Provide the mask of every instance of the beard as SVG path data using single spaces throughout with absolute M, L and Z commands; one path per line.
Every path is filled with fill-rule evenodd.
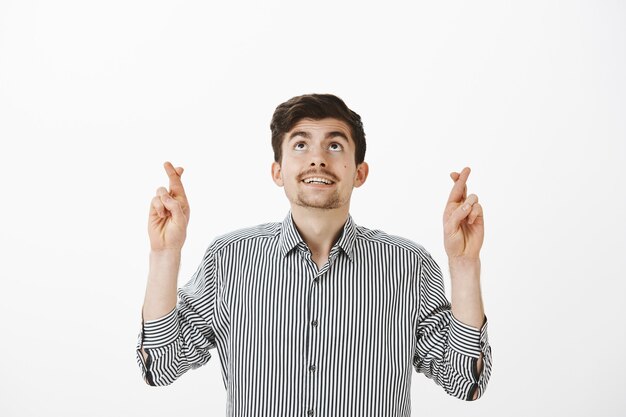
M 339 208 L 342 204 L 342 202 L 337 191 L 334 191 L 331 195 L 325 196 L 312 196 L 309 194 L 303 192 L 299 192 L 294 202 L 298 206 L 309 208 L 313 208 L 327 210 Z

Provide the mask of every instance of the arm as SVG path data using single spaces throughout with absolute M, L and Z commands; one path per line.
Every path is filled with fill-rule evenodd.
M 183 167 L 175 168 L 167 161 L 163 166 L 169 178 L 170 191 L 161 186 L 157 190 L 157 195 L 152 199 L 149 216 L 148 229 L 151 247 L 149 272 L 142 312 L 142 323 L 164 317 L 175 307 L 177 282 L 182 247 L 186 237 L 186 232 L 190 211 L 189 206 L 181 179 Z M 143 364 L 149 359 L 147 353 L 140 344 Z
M 461 322 L 469 326 L 476 328 L 481 328 L 485 322 L 485 318 L 480 287 L 480 260 L 474 261 L 453 260 L 449 263 L 451 282 L 451 289 L 452 311 L 453 316 Z M 482 373 L 483 359 L 482 352 L 476 363 L 476 374 Z
M 478 202 L 478 197 L 474 194 L 467 196 L 467 180 L 471 169 L 465 168 L 459 173 L 454 172 L 450 174 L 454 184 L 444 211 L 444 244 L 449 260 L 452 289 L 452 307 L 445 301 L 441 271 L 429 254 L 423 261 L 420 279 L 420 319 L 418 329 L 418 347 L 416 359 L 416 368 L 423 371 L 440 384 L 452 395 L 469 400 L 474 400 L 480 397 L 486 388 L 491 371 L 491 351 L 487 338 L 487 322 L 485 317 L 480 288 L 480 263 L 479 254 L 484 238 L 484 223 L 482 207 Z
M 450 194 L 443 216 L 444 228 L 444 244 L 449 260 L 449 264 L 452 288 L 452 309 L 455 317 L 467 324 L 476 327 L 480 327 L 484 320 L 484 312 L 480 288 L 480 264 L 479 254 L 484 238 L 484 220 L 482 207 L 478 202 L 478 198 L 474 193 L 467 197 L 467 179 L 470 173 L 470 169 L 466 168 L 459 174 L 455 172 L 451 173 L 451 177 L 455 183 Z
M 163 165 L 169 178 L 170 192 L 164 187 L 157 188 L 157 194 L 152 200 L 149 214 L 148 231 L 151 249 L 150 258 L 150 267 L 143 309 L 143 321 L 152 320 L 162 317 L 171 311 L 176 306 L 176 289 L 182 248 L 184 244 L 190 213 L 189 205 L 181 179 L 183 168 L 174 168 L 171 163 L 167 162 Z
M 169 385 L 187 371 L 201 366 L 207 363 L 211 357 L 209 350 L 216 347 L 214 316 L 216 294 L 214 257 L 211 244 L 207 250 L 200 265 L 190 280 L 178 290 L 178 302 L 165 315 L 153 320 L 144 320 L 137 346 L 137 359 L 145 382 L 152 386 Z
M 177 283 L 182 247 L 185 241 L 190 209 L 181 179 L 183 169 L 174 167 L 167 161 L 164 166 L 169 179 L 170 191 L 161 186 L 152 201 L 149 216 L 148 229 L 151 247 L 149 273 L 142 313 L 142 327 L 137 346 L 137 360 L 145 380 L 149 385 L 165 385 L 171 383 L 189 368 L 206 363 L 210 357 L 207 348 L 215 346 L 211 320 L 213 312 L 206 306 L 206 300 L 213 300 L 213 260 L 208 250 L 202 263 L 188 284 L 179 291 L 180 301 L 177 307 Z
M 460 173 L 452 172 L 450 176 L 454 182 L 443 216 L 444 228 L 444 244 L 449 260 L 452 292 L 452 312 L 454 317 L 467 325 L 476 328 L 482 327 L 486 322 L 480 287 L 480 265 L 479 253 L 484 240 L 484 219 L 482 206 L 478 202 L 478 197 L 474 194 L 467 196 L 467 180 L 471 171 L 467 166 Z M 476 363 L 476 374 L 481 375 L 483 364 L 483 354 L 481 353 Z M 472 399 L 478 398 L 481 392 L 477 391 Z
M 177 280 L 179 269 L 181 255 L 180 250 L 169 250 L 158 252 L 150 252 L 150 266 L 146 291 L 142 313 L 142 322 L 152 321 L 165 316 L 176 307 L 177 295 Z M 147 360 L 147 354 L 142 346 L 141 351 L 144 361 Z

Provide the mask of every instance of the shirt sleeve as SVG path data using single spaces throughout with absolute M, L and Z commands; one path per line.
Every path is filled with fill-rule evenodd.
M 478 329 L 462 323 L 452 315 L 451 306 L 445 296 L 443 278 L 440 268 L 428 253 L 421 262 L 418 290 L 418 315 L 416 348 L 413 363 L 416 370 L 432 379 L 449 394 L 457 398 L 468 400 L 481 397 L 487 386 L 491 372 L 492 358 L 487 336 L 487 321 L 485 317 L 482 327 Z M 482 353 L 483 362 L 482 371 L 478 372 L 477 363 Z
M 213 254 L 209 246 L 200 265 L 189 281 L 182 287 L 178 289 L 178 302 L 176 307 L 165 316 L 155 320 L 143 321 L 136 348 L 137 361 L 143 377 L 147 384 L 154 386 L 162 386 L 170 384 L 188 370 L 197 368 L 207 363 L 211 357 L 209 350 L 216 347 L 214 328 L 214 309 L 216 296 L 215 279 L 215 262 Z M 141 350 L 142 345 L 147 355 L 145 362 Z

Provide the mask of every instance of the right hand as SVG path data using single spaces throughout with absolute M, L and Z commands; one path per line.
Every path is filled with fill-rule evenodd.
M 185 240 L 187 227 L 189 221 L 190 209 L 181 179 L 183 171 L 182 167 L 175 168 L 170 162 L 165 162 L 164 167 L 166 172 L 169 177 L 169 191 L 164 187 L 158 187 L 156 195 L 152 200 L 150 209 L 148 229 L 151 247 L 151 251 L 176 250 L 181 250 Z

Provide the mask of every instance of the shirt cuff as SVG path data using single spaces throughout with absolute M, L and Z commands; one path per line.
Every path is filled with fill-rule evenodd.
M 475 358 L 479 358 L 481 353 L 488 346 L 487 333 L 487 319 L 485 315 L 482 327 L 478 329 L 458 321 L 452 314 L 449 343 L 452 349 L 461 354 Z
M 152 349 L 166 346 L 174 342 L 177 338 L 179 334 L 179 326 L 177 312 L 177 308 L 175 308 L 169 313 L 161 318 L 143 322 L 143 328 L 142 332 L 143 338 L 143 349 Z

